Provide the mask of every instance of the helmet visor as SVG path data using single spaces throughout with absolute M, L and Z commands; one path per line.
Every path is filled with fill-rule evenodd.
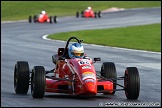
M 83 53 L 73 53 L 74 56 L 79 57 L 83 56 L 85 54 Z

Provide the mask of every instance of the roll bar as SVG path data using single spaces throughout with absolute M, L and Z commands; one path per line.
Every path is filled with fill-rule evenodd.
M 67 40 L 67 42 L 64 50 L 63 57 L 64 57 L 68 48 L 69 43 L 72 39 L 76 39 L 78 43 L 84 42 L 83 41 L 83 39 L 79 40 L 77 37 L 73 36 L 71 37 Z

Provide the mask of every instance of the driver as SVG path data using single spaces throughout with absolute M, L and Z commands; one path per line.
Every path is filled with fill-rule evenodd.
M 39 16 L 40 19 L 38 20 L 41 22 L 47 21 L 48 23 L 50 21 L 46 12 L 46 11 L 43 10 L 43 12 L 42 10 Z
M 41 14 L 46 14 L 46 11 L 42 10 L 44 11 L 41 11 Z
M 68 54 L 71 59 L 74 58 L 83 58 L 84 56 L 84 49 L 81 43 L 73 43 L 68 49 Z
M 89 7 L 87 7 L 86 11 L 88 12 L 92 11 L 92 9 L 89 5 Z

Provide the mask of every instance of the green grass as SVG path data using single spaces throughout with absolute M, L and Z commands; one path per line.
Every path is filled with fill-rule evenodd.
M 104 10 L 113 7 L 124 8 L 128 9 L 129 8 L 152 7 L 162 6 L 161 5 L 161 1 L 1 1 L 1 21 L 16 20 L 28 20 L 29 15 L 32 15 L 39 14 L 41 10 L 45 10 L 50 15 L 57 15 L 58 17 L 74 15 L 76 14 L 76 11 L 81 11 L 90 6 L 92 7 L 94 11 Z M 62 33 L 51 36 L 50 37 L 54 39 L 65 40 L 66 40 L 71 36 L 77 36 L 80 40 L 80 38 L 84 39 L 84 42 L 87 43 L 97 44 L 104 45 L 119 47 L 123 47 L 127 48 L 138 49 L 153 51 L 161 52 L 161 24 L 154 24 L 152 25 L 138 26 L 122 28 L 109 29 L 95 30 L 87 30 L 75 32 Z
M 135 26 L 119 28 L 107 29 L 106 29 L 86 30 L 70 32 L 65 32 L 52 35 L 48 36 L 48 38 L 59 40 L 63 40 L 66 41 L 69 37 L 74 36 L 75 36 L 80 39 L 84 39 L 84 43 L 96 44 L 100 45 L 109 46 L 126 48 L 144 50 L 153 51 L 157 52 L 161 52 L 161 24 L 151 24 L 149 25 Z
M 49 15 L 56 15 L 59 17 L 64 16 L 75 15 L 76 13 L 76 11 L 81 11 L 88 7 L 86 6 L 91 6 L 94 10 L 95 11 L 104 10 L 112 7 L 127 8 L 147 7 L 152 7 L 161 6 L 161 1 L 1 1 L 1 21 L 14 20 L 27 20 L 29 15 L 39 14 L 41 10 L 46 10 Z

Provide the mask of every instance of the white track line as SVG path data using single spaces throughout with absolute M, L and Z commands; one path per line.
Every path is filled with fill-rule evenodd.
M 161 56 L 161 52 L 154 52 L 150 51 L 138 50 L 131 49 L 123 48 L 116 47 L 112 47 L 110 48 L 120 49 L 133 51 L 146 52 L 151 53 L 160 54 Z M 53 41 L 64 42 L 66 41 L 56 40 L 55 40 L 47 38 L 48 36 L 48 34 L 45 35 L 41 37 L 44 38 L 42 39 Z M 92 44 L 87 44 L 85 43 L 83 44 L 90 45 L 97 47 L 111 47 L 109 46 L 104 46 Z

